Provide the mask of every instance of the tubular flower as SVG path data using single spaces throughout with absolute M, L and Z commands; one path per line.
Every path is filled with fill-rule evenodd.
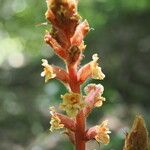
M 104 144 L 108 144 L 110 140 L 110 138 L 108 134 L 111 133 L 109 130 L 108 126 L 107 128 L 108 122 L 106 119 L 105 121 L 101 122 L 103 123 L 97 126 L 96 127 L 96 133 L 97 133 L 95 137 L 96 141 L 99 142 L 103 143 Z
M 63 98 L 63 103 L 60 105 L 61 109 L 65 110 L 68 116 L 73 117 L 75 117 L 78 113 L 85 105 L 85 104 L 81 95 L 80 94 L 71 92 L 72 93 L 66 93 L 66 94 L 61 96 L 62 100 Z
M 52 133 L 55 129 L 56 130 L 63 128 L 64 126 L 65 125 L 61 124 L 61 120 L 59 118 L 55 113 L 55 111 L 54 107 L 51 107 L 50 109 L 51 119 L 50 123 L 51 125 L 50 130 Z
M 98 55 L 99 54 L 94 54 L 92 57 L 93 60 L 90 65 L 91 70 L 92 74 L 92 78 L 95 79 L 103 80 L 105 77 L 104 73 L 102 72 L 101 67 L 99 67 L 97 62 L 99 58 Z
M 42 59 L 42 63 L 43 61 L 42 66 L 44 66 L 44 70 L 41 74 L 42 77 L 46 76 L 45 77 L 45 82 L 46 82 L 51 79 L 56 77 L 56 75 L 53 71 L 53 69 L 51 65 L 49 65 L 47 60 L 46 59 Z
M 95 101 L 94 105 L 95 107 L 99 107 L 102 106 L 103 102 L 104 100 L 105 102 L 105 98 L 103 97 L 102 96 L 102 95 L 104 91 L 104 87 L 100 84 L 96 85 L 97 84 L 91 84 L 87 85 L 84 89 L 85 93 L 87 94 L 91 93 L 89 92 L 93 90 L 96 91 L 98 88 L 99 90 L 99 91 L 97 95 L 95 96 L 94 101 Z

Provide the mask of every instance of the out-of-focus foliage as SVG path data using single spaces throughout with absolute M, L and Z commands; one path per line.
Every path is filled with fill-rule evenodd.
M 48 131 L 49 125 L 49 114 L 48 109 L 50 105 L 57 105 L 60 100 L 60 94 L 64 94 L 66 90 L 59 82 L 53 80 L 44 85 L 44 80 L 40 77 L 41 67 L 41 58 L 48 58 L 50 63 L 63 66 L 62 61 L 53 55 L 52 51 L 43 41 L 43 36 L 46 29 L 50 28 L 50 25 L 46 26 L 40 24 L 46 22 L 44 15 L 46 9 L 46 5 L 45 1 L 31 0 L 0 0 L 0 149 L 5 150 L 11 149 L 12 150 L 58 150 L 63 148 L 63 150 L 73 150 L 72 145 L 65 139 L 56 135 L 52 134 Z M 89 126 L 105 118 L 109 120 L 112 132 L 111 137 L 111 141 L 109 145 L 105 146 L 100 145 L 103 150 L 107 150 L 114 149 L 119 150 L 123 148 L 123 140 L 125 136 L 125 132 L 132 121 L 135 114 L 142 114 L 147 122 L 147 127 L 150 128 L 150 120 L 149 116 L 150 112 L 150 96 L 149 92 L 150 88 L 150 26 L 150 0 L 84 0 L 79 3 L 79 10 L 82 16 L 88 20 L 91 26 L 91 30 L 86 39 L 87 48 L 85 51 L 85 58 L 82 63 L 90 61 L 93 51 L 101 54 L 101 64 L 107 78 L 102 83 L 105 87 L 105 96 L 107 100 L 102 108 L 95 110 L 90 116 L 88 120 Z M 99 149 L 99 144 L 93 142 L 88 144 L 88 149 L 90 150 L 95 148 Z M 97 82 L 95 79 L 91 82 Z

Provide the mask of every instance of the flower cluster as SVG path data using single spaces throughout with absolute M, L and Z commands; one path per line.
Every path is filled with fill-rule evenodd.
M 107 126 L 107 121 L 105 121 L 101 124 L 97 126 L 86 129 L 86 119 L 95 107 L 100 107 L 106 99 L 102 96 L 105 88 L 100 84 L 91 84 L 87 85 L 84 89 L 85 95 L 81 93 L 80 88 L 83 83 L 89 78 L 100 80 L 104 80 L 105 76 L 101 68 L 98 63 L 99 58 L 97 54 L 93 54 L 92 61 L 79 68 L 80 63 L 83 58 L 83 53 L 86 46 L 83 40 L 86 35 L 90 30 L 88 22 L 85 20 L 83 20 L 77 11 L 78 0 L 47 0 L 47 6 L 46 17 L 51 24 L 51 30 L 46 32 L 44 40 L 47 44 L 51 46 L 55 54 L 59 56 L 65 63 L 66 67 L 66 70 L 62 69 L 63 68 L 57 66 L 49 65 L 47 60 L 42 59 L 42 66 L 45 68 L 41 74 L 42 77 L 45 77 L 45 83 L 51 79 L 55 78 L 63 82 L 67 88 L 68 92 L 61 96 L 62 102 L 59 108 L 67 114 L 61 114 L 56 112 L 54 108 L 50 109 L 51 120 L 50 123 L 51 124 L 50 131 L 64 128 L 67 132 L 66 133 L 71 141 L 75 144 L 77 150 L 85 150 L 85 143 L 89 140 L 95 139 L 96 141 L 101 142 L 105 144 L 109 144 L 109 134 L 110 132 Z

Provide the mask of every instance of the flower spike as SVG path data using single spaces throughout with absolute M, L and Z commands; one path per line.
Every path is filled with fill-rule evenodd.
M 47 31 L 44 37 L 44 41 L 49 45 L 50 45 L 56 55 L 60 57 L 65 63 L 66 69 L 62 69 L 60 66 L 49 65 L 47 60 L 42 59 L 44 70 L 41 74 L 42 77 L 45 77 L 45 82 L 49 81 L 50 79 L 55 78 L 63 82 L 68 90 L 68 92 L 61 96 L 62 102 L 59 107 L 66 112 L 66 115 L 58 113 L 55 111 L 54 107 L 50 108 L 51 119 L 50 124 L 51 124 L 50 131 L 61 129 L 66 129 L 63 133 L 67 134 L 70 140 L 75 146 L 77 150 L 86 150 L 86 142 L 94 139 L 99 142 L 106 144 L 109 143 L 110 138 L 109 135 L 110 132 L 107 126 L 107 121 L 105 121 L 101 124 L 91 128 L 86 131 L 86 119 L 91 112 L 92 112 L 93 108 L 102 106 L 105 99 L 102 95 L 104 91 L 104 87 L 100 84 L 90 84 L 85 87 L 84 91 L 85 95 L 82 94 L 81 89 L 81 85 L 89 78 L 103 80 L 105 76 L 100 67 L 98 63 L 99 58 L 97 54 L 94 54 L 91 61 L 85 65 L 83 67 L 79 68 L 81 61 L 84 57 L 83 53 L 86 47 L 84 43 L 84 38 L 90 30 L 89 24 L 86 19 L 82 19 L 78 13 L 77 8 L 78 0 L 46 0 L 47 4 L 47 10 L 45 14 L 46 18 L 51 24 L 51 29 Z

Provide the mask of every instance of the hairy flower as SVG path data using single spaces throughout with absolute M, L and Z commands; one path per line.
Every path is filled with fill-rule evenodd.
M 91 92 L 90 91 L 94 90 L 95 92 L 98 88 L 99 92 L 98 93 L 94 98 L 94 102 L 95 100 L 94 105 L 95 107 L 99 107 L 102 106 L 103 102 L 104 100 L 105 102 L 105 98 L 103 97 L 102 96 L 102 95 L 104 91 L 104 87 L 100 84 L 95 85 L 97 84 L 88 84 L 84 89 L 84 90 L 87 95 Z
M 93 60 L 90 65 L 92 74 L 92 78 L 95 79 L 103 80 L 105 77 L 105 76 L 102 71 L 97 62 L 99 58 L 97 54 L 94 54 L 92 57 Z
M 51 125 L 50 130 L 52 133 L 55 129 L 56 130 L 63 128 L 64 126 L 65 125 L 61 124 L 61 120 L 59 118 L 56 114 L 54 107 L 51 107 L 50 109 L 51 119 L 50 123 Z
M 42 63 L 43 61 L 42 66 L 44 66 L 44 70 L 41 74 L 42 77 L 46 76 L 45 77 L 45 82 L 46 82 L 51 79 L 54 78 L 55 78 L 56 75 L 53 71 L 53 69 L 51 65 L 49 65 L 47 60 L 43 59 L 42 58 Z
M 80 94 L 71 92 L 72 93 L 66 93 L 66 94 L 61 96 L 62 100 L 63 98 L 63 104 L 62 102 L 60 106 L 61 108 L 61 109 L 65 110 L 68 115 L 68 116 L 73 117 L 75 117 L 78 113 L 85 105 L 85 104 L 81 95 Z
M 96 127 L 96 133 L 97 133 L 95 137 L 96 141 L 99 142 L 103 143 L 104 144 L 108 144 L 110 140 L 110 138 L 108 134 L 111 133 L 109 130 L 108 126 L 107 128 L 108 122 L 106 119 L 105 121 L 101 122 L 103 123 L 97 126 Z

